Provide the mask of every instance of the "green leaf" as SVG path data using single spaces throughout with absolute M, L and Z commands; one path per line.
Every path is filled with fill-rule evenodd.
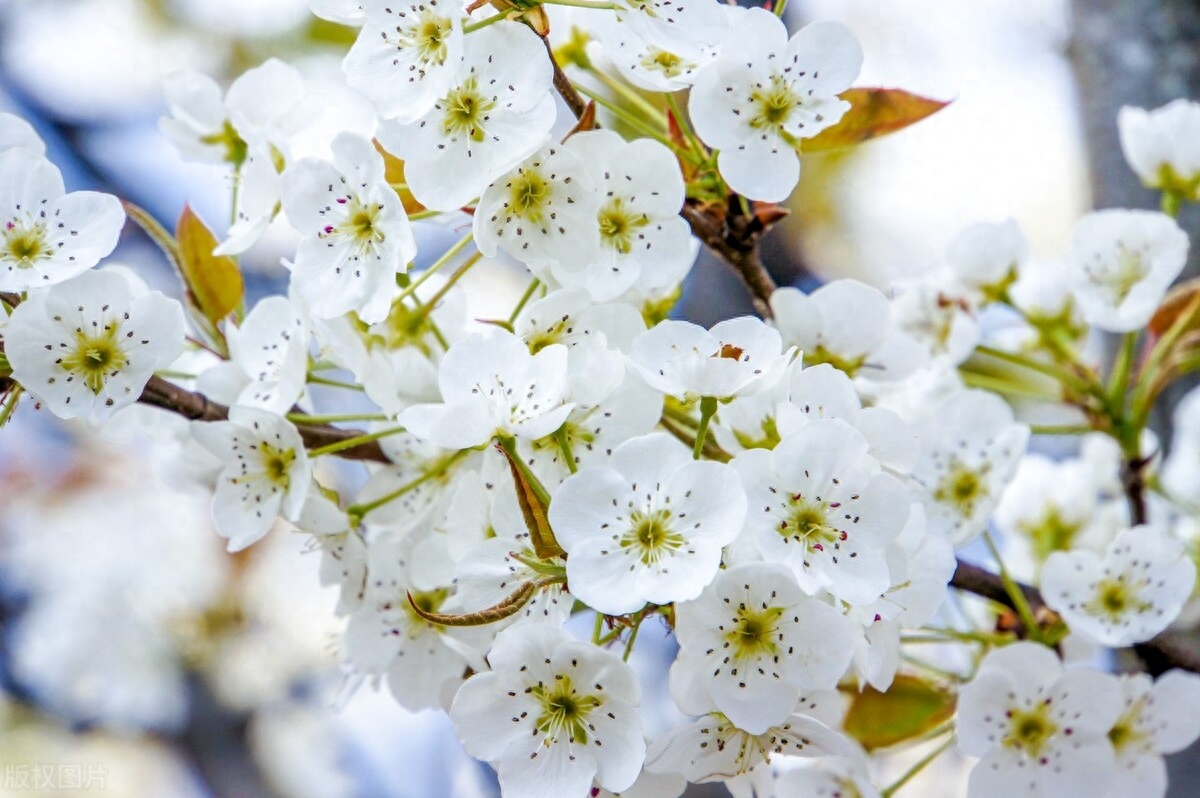
M 950 719 L 955 711 L 955 697 L 951 693 L 914 676 L 898 674 L 886 694 L 869 687 L 854 695 L 843 725 L 845 730 L 869 751 L 889 746 L 921 736 Z
M 176 225 L 176 239 L 179 255 L 178 266 L 189 296 L 200 313 L 214 327 L 242 306 L 244 293 L 243 278 L 234 258 L 212 254 L 218 243 L 215 235 L 186 204 Z
M 903 129 L 933 114 L 947 106 L 950 102 L 932 99 L 900 89 L 868 88 L 852 88 L 841 94 L 840 98 L 851 103 L 851 108 L 837 124 L 802 142 L 802 151 L 806 153 L 820 152 L 850 146 Z
M 508 460 L 516 488 L 518 501 L 529 533 L 534 551 L 537 557 L 542 560 L 563 556 L 565 552 L 557 542 L 548 520 L 549 496 L 545 489 L 516 452 L 515 443 L 512 439 L 502 440 L 497 447 Z

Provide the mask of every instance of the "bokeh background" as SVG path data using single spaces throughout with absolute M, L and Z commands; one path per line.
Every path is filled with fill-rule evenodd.
M 243 555 L 228 556 L 209 525 L 207 498 L 183 487 L 179 462 L 111 430 L 101 437 L 79 425 L 65 425 L 26 405 L 0 435 L 0 796 L 94 795 L 239 798 L 402 798 L 494 795 L 488 771 L 462 754 L 443 714 L 404 712 L 384 691 L 347 681 L 337 666 L 335 594 L 318 586 L 318 557 L 297 536 L 278 531 Z M 1154 107 L 1176 97 L 1200 95 L 1200 15 L 1190 0 L 970 0 L 791 0 L 787 18 L 795 28 L 817 17 L 842 20 L 860 37 L 867 55 L 860 85 L 894 86 L 954 102 L 927 122 L 852 151 L 806 158 L 791 216 L 768 240 L 768 263 L 782 285 L 850 276 L 879 285 L 937 267 L 949 238 L 971 222 L 1013 217 L 1023 226 L 1036 258 L 1054 261 L 1064 254 L 1074 220 L 1091 207 L 1154 207 L 1155 200 L 1125 168 L 1116 142 L 1115 112 L 1123 103 Z M 305 0 L 0 0 L 0 108 L 32 121 L 72 189 L 100 189 L 134 200 L 170 225 L 186 201 L 218 229 L 229 214 L 226 170 L 183 162 L 157 131 L 163 77 L 178 68 L 195 67 L 224 82 L 273 55 L 290 60 L 322 97 L 322 116 L 294 155 L 320 154 L 339 128 L 371 131 L 371 110 L 339 84 L 340 58 L 354 34 L 311 17 Z M 681 312 L 705 324 L 749 309 L 742 287 L 720 265 L 703 256 L 685 289 Z M 280 290 L 292 235 L 281 225 L 242 259 L 252 297 Z M 113 259 L 136 270 L 155 287 L 177 294 L 167 267 L 151 244 L 130 229 Z M 466 285 L 476 317 L 512 296 L 512 274 L 473 274 Z M 904 792 L 924 796 L 963 795 L 964 765 L 949 758 Z M 454 238 L 456 230 L 427 224 L 422 231 L 425 253 Z M 1177 760 L 1176 796 L 1198 794 L 1184 760 Z M 670 652 L 652 643 L 639 656 L 649 675 Z M 650 681 L 651 701 L 666 704 L 662 684 Z M 920 751 L 896 760 L 896 774 Z

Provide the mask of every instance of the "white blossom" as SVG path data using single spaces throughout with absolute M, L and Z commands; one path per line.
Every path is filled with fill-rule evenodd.
M 311 158 L 302 159 L 288 167 L 282 178 L 282 204 L 290 222 L 304 235 L 292 266 L 293 284 L 312 314 L 320 319 L 340 316 L 352 310 L 368 325 L 385 320 L 398 290 L 396 275 L 407 271 L 409 261 L 416 255 L 416 244 L 406 215 L 397 195 L 385 180 L 383 158 L 366 138 L 350 133 L 342 133 L 332 142 L 333 163 Z
M 13 148 L 20 147 L 28 150 L 39 156 L 45 156 L 45 145 L 32 126 L 25 120 L 13 114 L 5 112 L 0 112 L 0 152 Z
M 631 613 L 647 603 L 664 604 L 696 598 L 717 573 L 723 547 L 736 537 L 745 514 L 746 500 L 725 464 L 693 460 L 686 447 L 664 432 L 629 440 L 615 448 L 608 465 L 585 469 L 567 478 L 555 493 L 549 509 L 550 523 L 560 544 L 568 552 L 567 575 L 572 594 L 596 610 L 613 615 Z
M 718 167 L 722 176 L 734 191 L 757 200 L 776 202 L 786 199 L 798 181 L 800 166 L 797 149 L 802 141 L 837 123 L 851 105 L 838 97 L 857 77 L 863 60 L 862 48 L 847 28 L 835 22 L 811 23 L 788 40 L 784 22 L 766 9 L 752 8 L 734 18 L 718 57 L 697 76 L 689 98 L 689 112 L 698 135 L 710 146 L 719 150 Z
M 1047 605 L 1061 614 L 1073 631 L 1108 646 L 1125 646 L 1150 639 L 1173 621 L 1192 592 L 1196 576 L 1196 569 L 1181 543 L 1168 533 L 1154 526 L 1139 526 L 1121 533 L 1112 541 L 1103 559 L 1093 552 L 1080 550 L 1054 553 L 1047 559 L 1042 576 L 1042 591 Z
M 229 551 L 238 551 L 261 539 L 281 515 L 290 520 L 296 520 L 302 511 L 311 482 L 311 467 L 299 433 L 293 425 L 281 417 L 255 408 L 236 406 L 229 409 L 229 421 L 193 424 L 192 433 L 202 445 L 221 460 L 223 467 L 218 477 L 212 505 L 213 517 L 218 534 L 229 539 Z
M 257 303 L 239 327 L 227 326 L 225 333 L 230 351 L 230 360 L 215 365 L 199 375 L 197 386 L 202 392 L 220 402 L 256 407 L 281 414 L 289 411 L 303 393 L 307 379 L 309 334 L 304 320 L 293 304 L 284 296 L 270 296 Z
M 125 214 L 118 200 L 111 195 L 89 191 L 66 193 L 60 171 L 41 155 L 22 146 L 0 151 L 0 291 L 19 292 L 60 283 L 91 268 L 114 249 L 125 220 Z
M 1116 768 L 1112 785 L 1103 795 L 1107 798 L 1162 798 L 1167 792 L 1167 771 L 1163 756 L 1185 750 L 1200 734 L 1200 677 L 1180 670 L 1172 670 L 1152 681 L 1147 674 L 1127 674 L 1120 677 L 1120 685 L 1124 701 L 1122 714 L 1107 734 L 1116 754 Z
M 955 236 L 947 249 L 946 261 L 957 279 L 974 292 L 980 300 L 991 301 L 1003 298 L 1007 289 L 1019 278 L 1021 268 L 1028 259 L 1028 242 L 1015 220 L 1009 219 L 1001 223 L 979 223 L 966 228 Z
M 461 208 L 490 184 L 538 150 L 547 139 L 557 113 L 551 93 L 552 69 L 539 36 L 523 24 L 505 21 L 482 29 L 465 38 L 464 57 L 450 86 L 424 115 L 408 124 L 384 119 L 377 136 L 386 149 L 405 161 L 405 177 L 412 194 L 426 207 L 444 212 Z
M 475 675 L 459 690 L 449 714 L 459 738 L 470 755 L 497 764 L 502 794 L 508 798 L 555 798 L 585 795 L 594 783 L 616 793 L 632 785 L 641 771 L 645 749 L 638 709 L 640 690 L 632 670 L 615 655 L 545 625 L 519 624 L 499 633 L 488 657 L 492 671 Z
M 1181 98 L 1151 111 L 1131 106 L 1121 107 L 1117 117 L 1121 148 L 1129 165 L 1147 187 L 1178 194 L 1185 199 L 1195 201 L 1200 184 L 1200 104 Z
M 682 704 L 702 704 L 705 696 L 737 727 L 756 736 L 785 721 L 791 714 L 803 690 L 832 689 L 849 664 L 853 648 L 853 633 L 849 623 L 837 610 L 804 594 L 788 567 L 772 563 L 752 563 L 724 569 L 696 600 L 676 604 L 676 635 L 682 650 L 671 670 L 672 692 L 690 695 Z
M 1104 795 L 1114 772 L 1114 750 L 1106 735 L 1121 713 L 1121 691 L 1116 677 L 1088 669 L 1065 670 L 1052 650 L 1034 643 L 1020 642 L 989 652 L 974 679 L 961 690 L 958 702 L 957 742 L 961 753 L 982 758 L 971 772 L 967 798 L 1007 798 L 1015 794 L 1037 798 L 1056 798 L 1067 795 Z
M 427 113 L 438 98 L 449 88 L 461 61 L 464 47 L 462 25 L 463 3 L 458 0 L 362 0 L 357 20 L 363 27 L 343 62 L 347 83 L 372 101 L 382 118 L 410 123 Z M 349 16 L 347 9 L 339 9 L 339 16 Z
M 167 368 L 182 352 L 184 335 L 182 307 L 176 301 L 154 292 L 135 297 L 128 281 L 115 272 L 88 271 L 71 280 L 34 293 L 14 310 L 4 333 L 5 351 L 15 379 L 61 418 L 83 417 L 95 420 L 105 419 L 118 409 L 136 401 L 155 370 Z
M 1088 323 L 1100 329 L 1115 332 L 1129 332 L 1145 326 L 1163 298 L 1170 285 L 1184 267 L 1189 246 L 1188 236 L 1171 217 L 1156 212 L 1114 209 L 1093 212 L 1082 218 L 1076 225 L 1072 241 L 1070 273 L 1075 296 Z

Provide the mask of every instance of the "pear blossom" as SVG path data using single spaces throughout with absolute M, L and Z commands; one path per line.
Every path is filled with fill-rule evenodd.
M 1122 714 L 1107 734 L 1115 750 L 1116 764 L 1112 785 L 1103 795 L 1107 798 L 1162 798 L 1167 792 L 1167 776 L 1164 755 L 1179 752 L 1191 745 L 1200 734 L 1200 677 L 1180 670 L 1171 670 L 1154 680 L 1145 674 L 1124 674 L 1119 679 L 1124 702 Z
M 564 632 L 541 624 L 517 624 L 498 634 L 487 659 L 492 671 L 473 675 L 459 690 L 449 713 L 457 734 L 468 754 L 497 765 L 502 795 L 512 798 L 554 798 L 586 795 L 593 783 L 618 794 L 633 784 L 643 768 L 645 745 L 637 709 L 641 693 L 634 672 L 615 654 L 574 639 Z
M 461 684 L 468 667 L 482 667 L 481 656 L 473 652 L 486 644 L 488 633 L 485 628 L 457 628 L 440 626 L 420 617 L 413 608 L 414 603 L 427 612 L 454 612 L 453 598 L 450 586 L 419 591 L 413 583 L 412 540 L 391 531 L 386 531 L 369 544 L 364 598 L 360 606 L 350 615 L 343 642 L 344 654 L 351 667 L 358 673 L 386 675 L 388 687 L 399 703 L 409 710 L 444 707 Z
M 1075 296 L 1088 323 L 1101 329 L 1113 332 L 1129 332 L 1145 326 L 1160 303 L 1173 280 L 1180 274 L 1186 262 L 1189 243 L 1187 235 L 1171 217 L 1157 212 L 1115 209 L 1093 212 L 1083 217 L 1076 225 L 1072 241 L 1070 273 Z
M 427 113 L 438 99 L 451 85 L 463 55 L 463 3 L 458 0 L 362 0 L 356 15 L 350 7 L 332 9 L 339 17 L 355 19 L 362 28 L 344 60 L 343 67 L 348 84 L 373 102 L 382 118 L 410 123 Z M 322 0 L 323 5 L 330 5 L 330 0 Z
M 912 474 L 922 490 L 931 524 L 948 535 L 956 546 L 965 545 L 981 533 L 1019 463 L 1029 436 L 1029 427 L 1014 421 L 1011 408 L 996 395 L 976 390 L 965 390 L 952 395 L 930 409 L 928 418 L 919 429 L 922 450 Z
M 1200 183 L 1200 104 L 1181 98 L 1151 111 L 1131 106 L 1121 107 L 1117 117 L 1121 148 L 1129 165 L 1147 187 L 1178 195 L 1182 199 L 1196 201 Z
M 891 300 L 892 323 L 899 333 L 917 342 L 922 351 L 919 363 L 937 366 L 958 366 L 976 349 L 982 335 L 971 302 L 960 287 L 947 285 L 940 279 L 919 279 L 894 283 L 892 287 L 895 292 Z
M 23 146 L 0 151 L 0 291 L 21 292 L 62 282 L 91 268 L 114 249 L 125 220 L 125 214 L 118 200 L 111 195 L 89 191 L 66 193 L 60 171 L 41 155 Z
M 1065 670 L 1053 651 L 1035 643 L 1019 642 L 993 651 L 984 658 L 974 679 L 961 690 L 958 702 L 957 742 L 961 753 L 982 758 L 971 771 L 967 798 L 1007 798 L 1015 793 L 1032 798 L 1049 798 L 1066 795 L 1105 795 L 1114 772 L 1114 751 L 1107 735 L 1120 715 L 1123 702 L 1117 677 L 1089 669 Z
M 1053 553 L 1047 560 L 1042 576 L 1042 590 L 1047 605 L 1061 614 L 1074 631 L 1107 646 L 1126 646 L 1149 639 L 1166 628 L 1176 617 L 1191 594 L 1196 579 L 1196 569 L 1181 543 L 1168 533 L 1154 526 L 1139 526 L 1121 533 L 1112 541 L 1103 559 L 1093 552 L 1082 550 Z
M 772 450 L 754 449 L 741 453 L 733 460 L 750 502 L 742 541 L 753 544 L 765 561 L 784 564 L 791 568 L 801 587 L 811 595 L 822 589 L 849 603 L 874 602 L 892 584 L 885 555 L 888 547 L 905 525 L 909 509 L 908 492 L 896 477 L 880 472 L 879 464 L 867 454 L 869 446 L 862 434 L 842 420 L 830 419 L 811 422 L 785 438 Z
M 951 242 L 946 253 L 946 261 L 956 278 L 974 292 L 982 301 L 993 301 L 1003 298 L 1007 290 L 1019 277 L 1021 267 L 1028 259 L 1028 242 L 1015 220 L 1009 219 L 1000 223 L 979 223 L 962 230 Z
M 218 401 L 259 408 L 280 414 L 287 412 L 303 393 L 307 378 L 309 333 L 304 320 L 291 301 L 281 296 L 272 296 L 262 300 L 249 312 L 241 325 L 227 327 L 225 332 L 231 358 L 208 369 L 198 376 L 198 386 L 202 392 Z
M 629 82 L 648 91 L 672 92 L 690 87 L 701 70 L 715 59 L 719 52 L 720 32 L 714 41 L 656 35 L 657 31 L 623 21 L 618 14 L 599 16 L 588 30 L 602 43 L 604 54 Z M 719 11 L 719 5 L 701 0 L 690 7 L 709 7 Z M 685 4 L 675 4 L 682 9 Z
M 554 494 L 549 511 L 549 521 L 561 546 L 568 552 L 567 575 L 572 594 L 601 613 L 616 615 L 634 612 L 647 603 L 664 604 L 696 598 L 717 573 L 723 547 L 736 538 L 746 511 L 745 497 L 725 464 L 693 460 L 687 448 L 665 432 L 628 440 L 615 449 L 608 465 L 584 469 L 566 479 Z
M 720 322 L 708 330 L 689 322 L 672 320 L 661 322 L 635 339 L 630 352 L 630 362 L 650 386 L 683 402 L 689 402 L 704 397 L 726 400 L 767 390 L 782 376 L 794 354 L 794 348 L 783 351 L 779 333 L 755 317 L 744 316 Z
M 837 97 L 857 78 L 863 59 L 862 48 L 847 28 L 835 22 L 813 22 L 788 40 L 785 24 L 769 10 L 753 8 L 734 17 L 718 57 L 697 76 L 689 98 L 689 112 L 698 135 L 710 146 L 719 150 L 718 167 L 722 176 L 734 191 L 756 200 L 776 202 L 786 199 L 798 181 L 800 165 L 797 149 L 802 141 L 837 123 L 851 105 Z
M 90 271 L 31 295 L 13 310 L 4 332 L 5 353 L 12 367 L 14 379 L 59 417 L 104 420 L 118 409 L 136 401 L 155 370 L 166 368 L 181 354 L 184 338 L 183 312 L 179 303 L 155 291 L 135 297 L 127 279 L 109 271 Z
M 687 272 L 694 260 L 687 222 L 679 216 L 686 192 L 676 157 L 663 145 L 647 138 L 627 142 L 612 131 L 598 130 L 575 133 L 563 146 L 579 157 L 600 199 L 595 221 L 599 229 L 599 255 L 584 268 L 580 267 L 586 251 L 581 248 L 552 270 L 561 285 L 581 285 L 599 302 L 615 299 L 636 283 L 661 284 Z
M 503 21 L 474 32 L 465 40 L 463 58 L 451 84 L 426 113 L 409 123 L 384 119 L 376 135 L 387 150 L 405 161 L 405 177 L 412 194 L 428 208 L 447 212 L 462 207 L 500 177 L 538 150 L 548 138 L 557 114 L 551 91 L 552 69 L 540 38 L 523 23 Z
M 228 421 L 193 424 L 192 434 L 205 448 L 221 460 L 223 467 L 218 476 L 212 507 L 213 518 L 218 534 L 229 539 L 229 551 L 241 550 L 263 538 L 280 515 L 292 521 L 300 517 L 310 487 L 311 466 L 297 429 L 284 418 L 256 408 L 235 406 L 230 408 Z
M 652 744 L 647 753 L 647 770 L 654 773 L 678 773 L 697 784 L 718 781 L 727 781 L 748 774 L 758 766 L 780 761 L 785 757 L 861 756 L 855 746 L 843 735 L 818 720 L 798 710 L 761 733 L 752 733 L 740 728 L 721 712 L 713 712 L 674 728 Z
M 307 158 L 290 165 L 282 177 L 282 203 L 290 223 L 305 235 L 296 253 L 292 281 L 311 313 L 318 318 L 338 317 L 352 310 L 368 325 L 385 320 L 398 290 L 396 275 L 407 271 L 408 262 L 416 255 L 416 243 L 400 199 L 385 180 L 383 158 L 366 138 L 350 133 L 342 133 L 332 143 L 333 163 Z
M 786 344 L 795 346 L 802 352 L 806 365 L 830 364 L 852 377 L 860 375 L 881 381 L 897 380 L 909 376 L 925 360 L 919 344 L 899 329 L 892 319 L 892 308 L 882 292 L 855 280 L 842 279 L 829 282 L 807 295 L 794 288 L 780 288 L 773 293 L 770 300 L 775 322 Z
M 597 224 L 600 198 L 580 156 L 570 148 L 554 145 L 539 150 L 511 171 L 499 177 L 481 195 L 473 216 L 473 228 L 477 246 L 485 256 L 493 257 L 499 249 L 533 268 L 557 266 L 566 271 L 581 271 L 599 256 L 600 229 Z
M 810 796 L 814 798 L 880 798 L 880 792 L 872 783 L 863 757 L 832 756 L 804 762 L 805 766 L 792 767 L 776 775 L 774 794 L 780 796 Z
M 533 356 L 522 340 L 509 333 L 501 333 L 490 337 L 471 336 L 453 345 L 442 360 L 438 376 L 443 403 L 413 405 L 398 415 L 398 421 L 419 437 L 444 448 L 459 449 L 477 446 L 499 434 L 534 439 L 546 436 L 563 424 L 574 405 L 564 400 L 567 387 L 567 349 L 561 344 L 549 345 Z
M 13 148 L 20 147 L 28 150 L 39 156 L 45 156 L 45 145 L 32 126 L 25 120 L 13 114 L 0 111 L 0 152 Z
M 804 594 L 789 567 L 773 563 L 750 563 L 722 570 L 696 600 L 676 604 L 676 635 L 682 650 L 671 670 L 673 695 L 680 691 L 689 694 L 681 704 L 702 704 L 705 696 L 738 728 L 756 736 L 784 722 L 791 714 L 803 690 L 832 689 L 849 665 L 853 649 L 853 632 L 846 618 L 832 607 Z

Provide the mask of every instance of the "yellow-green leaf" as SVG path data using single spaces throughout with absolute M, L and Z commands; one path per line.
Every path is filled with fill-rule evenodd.
M 843 724 L 844 730 L 868 750 L 886 747 L 921 736 L 950 719 L 955 712 L 955 698 L 951 693 L 914 676 L 898 674 L 886 694 L 869 687 L 854 695 Z
M 508 461 L 515 485 L 519 504 L 537 557 L 543 561 L 566 554 L 557 541 L 548 520 L 549 496 L 534 474 L 527 467 L 516 452 L 514 443 L 501 441 L 497 448 L 502 452 Z
M 850 146 L 903 129 L 929 116 L 945 107 L 950 103 L 915 94 L 901 89 L 867 88 L 852 88 L 838 96 L 851 103 L 851 108 L 838 123 L 812 138 L 802 141 L 802 151 L 807 153 L 818 152 Z
M 385 150 L 376 139 L 373 144 L 384 160 L 385 170 L 385 178 L 394 189 L 401 201 L 406 213 L 411 215 L 426 210 L 425 206 L 419 202 L 407 187 L 403 160 Z
M 201 314 L 214 326 L 241 306 L 244 292 L 242 276 L 233 258 L 212 254 L 219 241 L 212 232 L 186 204 L 177 222 L 176 237 L 179 255 L 179 268 L 188 293 Z

